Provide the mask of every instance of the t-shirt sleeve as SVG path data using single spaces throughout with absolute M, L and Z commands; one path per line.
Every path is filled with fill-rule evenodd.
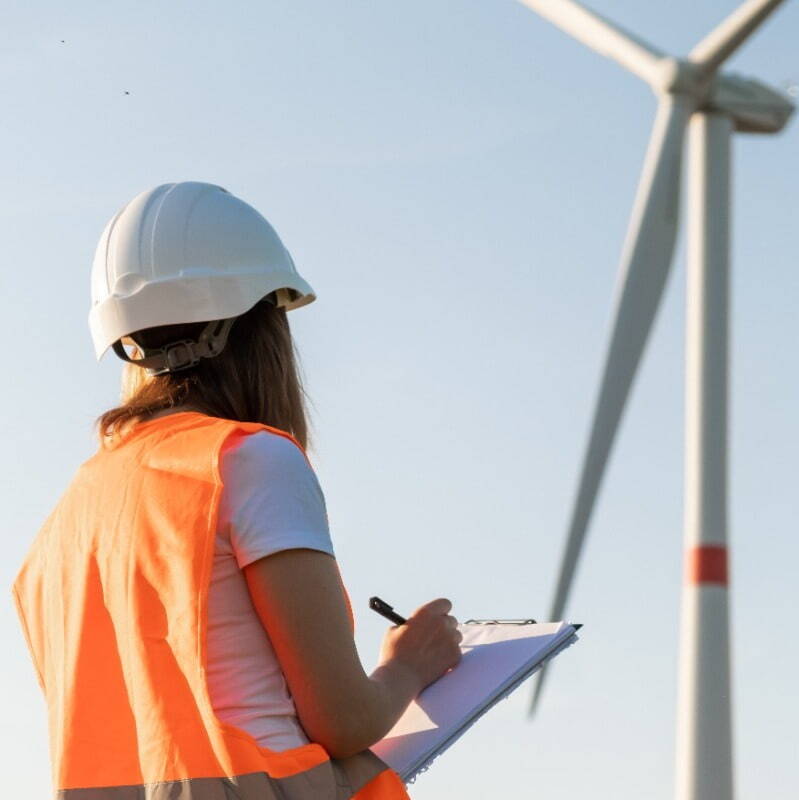
M 224 449 L 221 456 L 220 467 L 224 487 L 219 510 L 220 525 L 227 527 L 233 551 L 240 568 L 262 557 L 292 548 L 308 548 L 334 555 L 329 530 L 324 496 L 316 475 L 301 449 L 289 439 L 266 430 L 236 440 Z

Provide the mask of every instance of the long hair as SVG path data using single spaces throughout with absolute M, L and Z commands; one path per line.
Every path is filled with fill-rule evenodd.
M 125 364 L 121 404 L 101 415 L 96 422 L 101 438 L 114 436 L 136 422 L 146 420 L 157 412 L 179 406 L 216 417 L 246 422 L 258 422 L 289 432 L 307 449 L 310 445 L 306 409 L 307 396 L 300 377 L 299 360 L 291 334 L 285 308 L 275 308 L 270 302 L 260 302 L 236 319 L 230 331 L 226 348 L 219 356 L 203 359 L 195 366 L 186 370 L 151 376 L 142 368 L 131 364 Z M 156 327 L 136 332 L 128 337 L 140 348 L 154 349 L 182 339 L 197 339 L 205 322 Z

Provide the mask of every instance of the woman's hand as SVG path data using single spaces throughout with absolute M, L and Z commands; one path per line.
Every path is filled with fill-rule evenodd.
M 293 697 L 298 717 L 311 741 L 321 744 L 333 757 L 345 758 L 369 747 L 385 735 L 419 691 L 454 664 L 460 657 L 455 619 L 448 615 L 451 605 L 448 600 L 438 599 L 419 608 L 405 625 L 389 630 L 384 641 L 380 666 L 368 677 L 364 671 L 355 647 L 345 595 L 335 559 L 328 554 L 306 549 L 291 549 L 264 557 L 243 567 L 252 602 L 271 641 Z
M 378 668 L 385 667 L 392 671 L 405 670 L 411 674 L 418 686 L 416 694 L 457 664 L 461 659 L 460 643 L 463 635 L 457 630 L 457 619 L 449 614 L 453 604 L 447 599 L 439 598 L 420 607 L 410 616 L 405 624 L 390 628 L 385 634 L 381 649 Z

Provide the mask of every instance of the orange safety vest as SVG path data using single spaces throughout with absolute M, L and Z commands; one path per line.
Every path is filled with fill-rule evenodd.
M 12 587 L 18 611 L 48 709 L 53 783 L 58 800 L 408 800 L 400 777 L 369 750 L 346 759 L 334 759 L 316 742 L 279 753 L 262 747 L 249 733 L 216 718 L 206 684 L 207 601 L 222 480 L 218 468 L 221 446 L 230 436 L 268 430 L 297 442 L 289 433 L 262 425 L 215 418 L 195 412 L 185 412 L 141 423 L 84 463 L 34 541 Z

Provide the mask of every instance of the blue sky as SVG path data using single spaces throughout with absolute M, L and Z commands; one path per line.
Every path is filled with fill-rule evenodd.
M 19 3 L 7 12 L 0 75 L 6 122 L 0 128 L 5 349 L 3 504 L 8 524 L 2 576 L 9 586 L 34 534 L 77 466 L 93 449 L 91 423 L 117 397 L 119 362 L 94 363 L 87 323 L 91 256 L 106 220 L 134 194 L 166 181 L 201 180 L 218 183 L 255 205 L 276 227 L 319 299 L 290 316 L 311 397 L 316 446 L 311 454 L 326 496 L 335 546 L 358 616 L 357 642 L 367 667 L 375 662 L 383 623 L 365 607 L 376 592 L 404 612 L 440 594 L 453 598 L 458 616 L 546 616 L 610 322 L 617 263 L 656 102 L 646 86 L 511 0 L 365 2 L 100 3 Z M 411 794 L 419 800 L 505 796 L 664 798 L 672 797 L 682 523 L 684 262 L 682 245 L 607 476 L 568 613 L 585 624 L 580 644 L 561 657 L 535 722 L 525 722 L 526 688 L 504 703 L 419 779 Z M 798 384 L 796 372 L 799 125 L 777 136 L 735 139 L 730 481 L 736 771 L 739 797 L 796 797 L 797 648 L 789 626 L 799 604 L 796 473 Z M 45 709 L 10 599 L 0 607 L 6 714 L 0 743 L 14 769 L 10 794 L 42 797 L 49 791 Z M 724 0 L 653 2 L 597 0 L 592 7 L 666 50 L 681 55 L 738 4 Z M 788 2 L 728 64 L 779 88 L 799 82 L 799 6 Z

